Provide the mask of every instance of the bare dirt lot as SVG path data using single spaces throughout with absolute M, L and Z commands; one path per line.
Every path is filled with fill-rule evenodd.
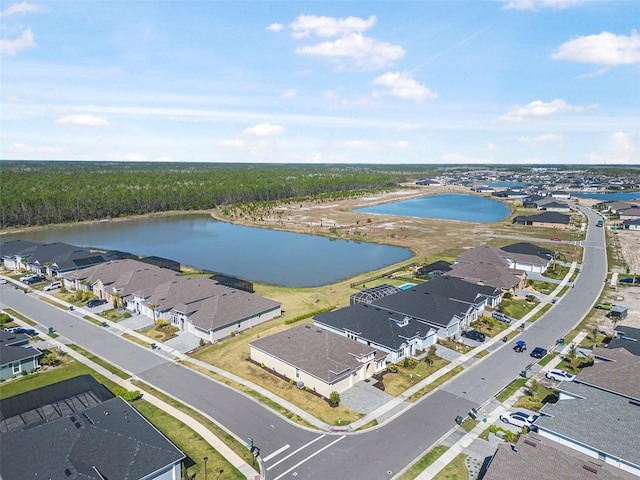
M 624 270 L 620 269 L 620 273 L 627 273 L 627 267 L 628 269 L 628 273 L 640 274 L 640 231 L 624 230 L 618 230 L 615 235 L 619 244 L 620 252 L 627 266 Z

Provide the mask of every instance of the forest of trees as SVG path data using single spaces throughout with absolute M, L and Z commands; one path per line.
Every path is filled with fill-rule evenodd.
M 3 161 L 0 165 L 0 221 L 3 228 L 93 220 L 174 210 L 198 210 L 246 202 L 272 201 L 325 194 L 389 188 L 409 179 L 436 172 L 436 168 L 420 167 L 365 166 L 221 164 L 176 164 L 81 162 L 31 162 Z

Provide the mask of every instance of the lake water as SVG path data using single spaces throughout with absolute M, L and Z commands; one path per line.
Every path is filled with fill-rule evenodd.
M 503 203 L 487 198 L 473 195 L 459 194 L 442 194 L 440 195 L 432 195 L 393 203 L 389 203 L 355 210 L 357 212 L 403 216 L 467 221 L 472 222 L 497 222 L 507 217 L 510 213 L 510 208 Z
M 615 193 L 584 193 L 572 194 L 572 196 L 581 198 L 585 198 L 596 199 L 600 201 L 627 201 L 640 199 L 640 192 L 617 192 Z
M 293 287 L 310 287 L 331 284 L 358 274 L 378 269 L 413 257 L 411 250 L 398 247 L 331 239 L 325 237 L 241 226 L 217 221 L 202 215 L 181 215 L 169 217 L 115 222 L 99 222 L 87 225 L 50 228 L 39 231 L 0 236 L 2 242 L 18 238 L 41 243 L 64 242 L 76 245 L 108 250 L 118 250 L 144 256 L 158 256 L 174 260 L 186 265 L 244 278 L 251 281 Z

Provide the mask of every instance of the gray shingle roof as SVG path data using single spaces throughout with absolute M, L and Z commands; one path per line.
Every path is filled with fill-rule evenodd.
M 505 254 L 498 248 L 487 245 L 476 247 L 468 250 L 459 255 L 456 259 L 456 263 L 476 263 L 481 262 L 487 264 L 494 264 L 498 266 L 507 267 L 509 266 L 509 262 L 505 258 Z
M 19 428 L 0 434 L 2 445 L 0 452 L 0 473 L 3 478 L 14 480 L 40 478 L 65 479 L 119 479 L 126 480 L 143 478 L 184 458 L 185 454 L 177 448 L 134 409 L 120 397 L 115 397 L 96 406 L 47 422 L 30 425 L 26 428 Z
M 0 243 L 0 255 L 5 256 L 26 255 L 30 255 L 35 249 L 44 244 L 22 240 L 18 240 L 14 240 Z
M 501 290 L 495 288 L 487 285 L 480 285 L 476 283 L 469 282 L 459 278 L 446 275 L 416 285 L 413 289 L 424 292 L 442 295 L 450 299 L 467 303 L 474 304 L 481 302 L 486 297 L 497 297 L 501 295 Z
M 640 357 L 633 354 L 623 348 L 597 348 L 592 351 L 595 357 L 607 358 L 612 361 L 598 362 L 589 367 L 584 368 L 577 376 L 576 380 L 580 382 L 633 398 L 640 401 L 640 377 L 637 373 L 640 369 Z
M 569 225 L 571 217 L 572 216 L 563 214 L 556 212 L 552 212 L 546 211 L 539 214 L 523 217 L 529 222 L 553 223 L 558 224 Z
M 385 358 L 386 354 L 382 351 L 321 328 L 306 324 L 251 342 L 251 346 L 328 383 L 334 383 L 359 370 L 364 364 L 358 360 L 372 354 L 378 360 Z
M 539 417 L 535 422 L 540 430 L 546 430 L 604 453 L 624 460 L 640 467 L 640 427 L 640 405 L 634 404 L 627 398 L 576 382 L 562 382 L 559 387 L 560 390 L 578 398 L 566 400 L 559 400 L 556 404 L 547 403 L 541 411 L 545 414 Z
M 520 285 L 521 279 L 516 273 L 524 275 L 524 272 L 501 267 L 491 263 L 477 262 L 472 264 L 464 263 L 458 263 L 453 265 L 451 270 L 448 275 L 464 279 L 470 282 L 479 283 L 493 287 L 507 290 Z
M 514 449 L 508 444 L 499 445 L 482 480 L 583 480 L 591 478 L 601 480 L 617 480 L 625 477 L 618 475 L 619 470 L 584 454 L 565 448 L 553 441 L 533 434 L 521 436 Z M 585 464 L 588 468 L 597 470 L 597 475 L 585 468 Z
M 506 252 L 506 256 L 511 257 L 518 258 L 513 255 L 523 255 L 537 257 L 540 261 L 545 262 L 553 258 L 554 254 L 553 251 L 528 242 L 519 242 L 513 244 L 507 245 L 500 248 L 503 252 Z
M 0 367 L 8 364 L 41 356 L 41 352 L 35 348 L 28 345 L 29 336 L 23 333 L 13 333 L 2 331 L 0 331 Z
M 314 316 L 314 322 L 321 326 L 325 325 L 340 331 L 357 333 L 362 339 L 373 343 L 391 351 L 396 351 L 406 344 L 406 339 L 415 337 L 426 338 L 433 329 L 428 325 L 414 318 L 374 305 L 360 303 L 330 312 L 325 312 Z

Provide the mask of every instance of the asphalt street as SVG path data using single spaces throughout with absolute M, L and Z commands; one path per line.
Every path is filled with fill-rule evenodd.
M 177 364 L 156 352 L 142 348 L 80 318 L 75 313 L 62 310 L 5 285 L 0 287 L 1 302 L 37 321 L 45 327 L 54 327 L 57 332 L 157 388 L 166 392 L 210 416 L 243 441 L 252 436 L 255 445 L 260 448 L 267 479 L 369 479 L 392 478 L 456 426 L 455 416 L 466 415 L 470 408 L 483 405 L 512 380 L 534 360 L 527 354 L 536 346 L 549 348 L 575 326 L 590 309 L 601 292 L 607 269 L 603 229 L 595 226 L 598 215 L 586 209 L 581 209 L 589 216 L 590 224 L 586 240 L 582 244 L 585 250 L 581 273 L 573 288 L 546 314 L 523 332 L 517 339 L 525 339 L 529 348 L 528 352 L 517 354 L 512 349 L 515 340 L 508 342 L 474 365 L 382 426 L 349 434 L 315 432 L 295 425 L 248 397 Z

